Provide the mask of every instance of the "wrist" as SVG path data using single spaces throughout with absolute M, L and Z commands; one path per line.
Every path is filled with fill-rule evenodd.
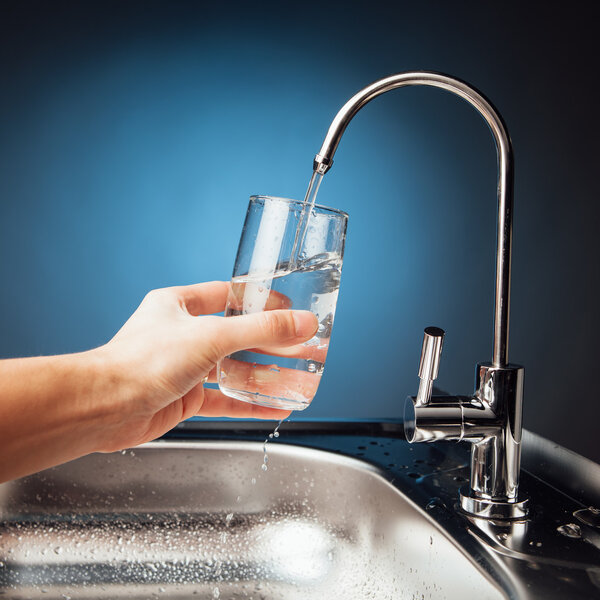
M 110 356 L 101 351 L 90 351 L 71 355 L 0 360 L 0 435 L 5 460 L 0 465 L 0 481 L 16 478 L 97 451 L 103 451 L 119 417 L 119 407 L 129 391 L 126 381 L 117 368 L 113 368 Z
M 123 428 L 129 420 L 131 411 L 144 397 L 144 392 L 134 376 L 134 367 L 128 368 L 126 362 L 118 359 L 118 353 L 108 344 L 80 354 L 82 372 L 86 374 L 89 386 L 84 393 L 86 404 L 86 420 L 91 432 L 94 445 L 94 451 L 109 452 L 121 449 L 119 444 L 115 445 L 114 440 L 119 438 Z

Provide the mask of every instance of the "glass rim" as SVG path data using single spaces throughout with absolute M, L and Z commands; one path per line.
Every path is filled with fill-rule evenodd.
M 310 206 L 310 203 L 300 200 L 283 197 L 274 196 L 262 194 L 255 194 L 250 196 L 250 201 L 257 200 L 266 199 L 270 199 L 279 201 L 290 204 L 296 204 L 302 206 Z M 347 212 L 334 208 L 318 204 L 312 204 L 313 208 L 319 209 L 325 211 L 344 217 L 348 220 L 349 216 Z

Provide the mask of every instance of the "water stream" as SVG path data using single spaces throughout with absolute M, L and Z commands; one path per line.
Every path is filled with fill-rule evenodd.
M 290 259 L 290 268 L 295 268 L 299 259 L 301 260 L 303 256 L 299 256 L 303 245 L 311 215 L 319 188 L 324 175 L 314 171 L 311 178 L 305 195 L 303 207 L 295 237 Z

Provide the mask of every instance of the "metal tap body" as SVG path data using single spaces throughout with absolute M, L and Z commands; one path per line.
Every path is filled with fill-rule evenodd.
M 518 518 L 526 514 L 526 501 L 518 501 L 523 384 L 523 367 L 508 364 L 508 340 L 514 172 L 512 147 L 506 127 L 499 113 L 483 95 L 464 82 L 439 73 L 418 71 L 395 74 L 372 83 L 349 99 L 336 115 L 313 164 L 314 171 L 322 175 L 332 167 L 335 151 L 348 124 L 361 108 L 374 98 L 388 91 L 405 86 L 424 85 L 444 89 L 464 99 L 476 109 L 489 126 L 495 142 L 498 168 L 497 191 L 498 203 L 493 357 L 491 362 L 477 364 L 474 396 L 450 397 L 432 397 L 431 393 L 441 351 L 441 338 L 437 343 L 428 338 L 443 337 L 443 331 L 436 328 L 427 328 L 420 369 L 421 383 L 417 397 L 407 399 L 405 407 L 405 432 L 409 442 L 445 440 L 466 440 L 472 442 L 470 487 L 461 492 L 461 506 L 469 513 L 490 518 Z M 423 377 L 422 369 L 429 372 Z

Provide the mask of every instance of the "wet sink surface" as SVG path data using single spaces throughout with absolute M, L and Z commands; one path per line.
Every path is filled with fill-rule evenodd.
M 506 596 L 442 531 L 432 520 L 367 463 L 328 452 L 278 443 L 268 445 L 268 470 L 263 472 L 263 445 L 255 442 L 167 442 L 162 441 L 121 453 L 91 456 L 0 487 L 0 598 L 252 598 L 256 599 L 393 598 L 457 598 L 500 599 Z

